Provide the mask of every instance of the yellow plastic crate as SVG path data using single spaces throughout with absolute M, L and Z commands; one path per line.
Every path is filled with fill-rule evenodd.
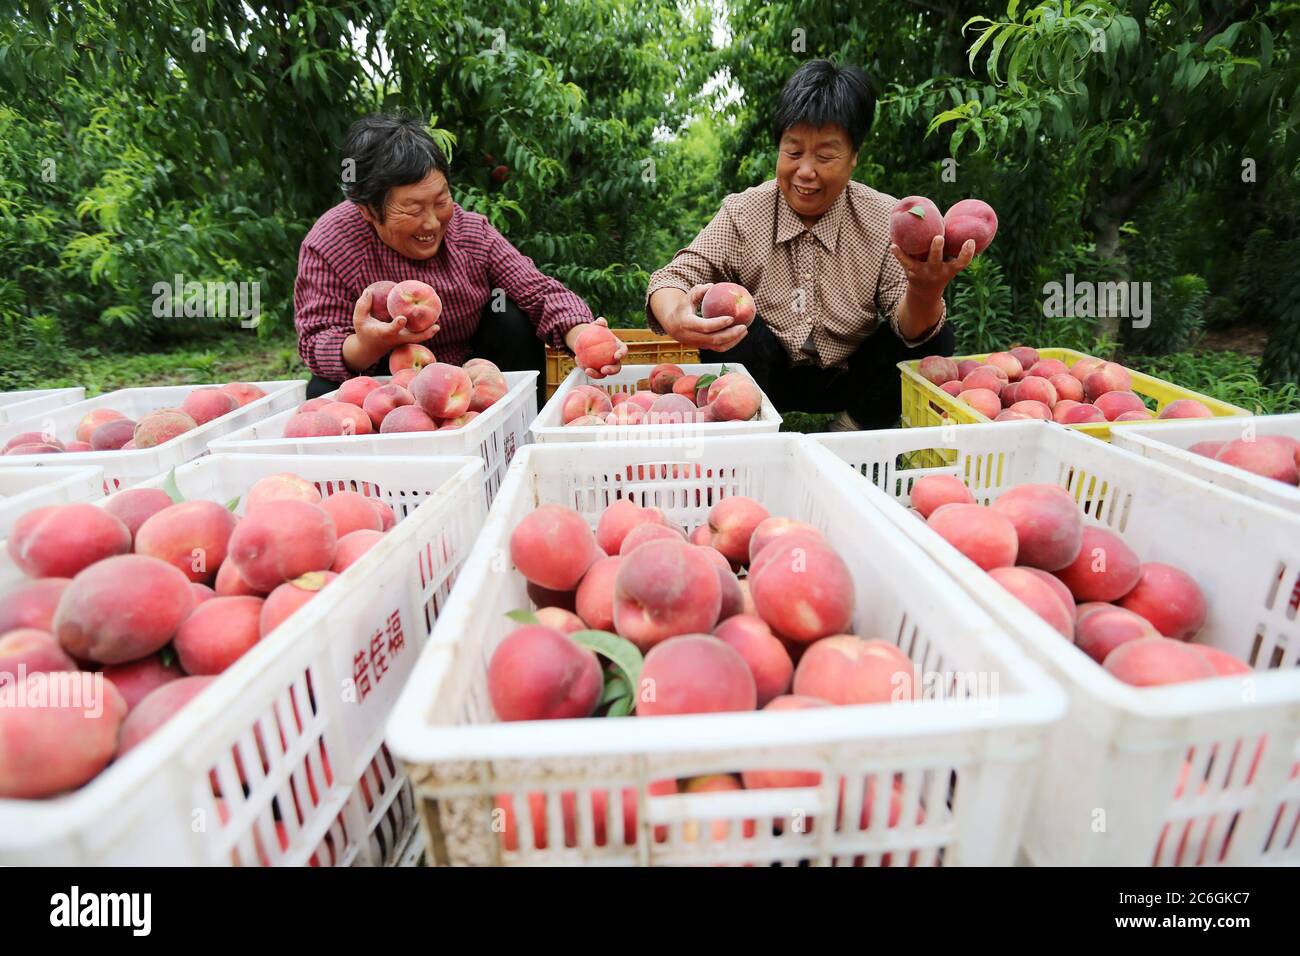
M 662 336 L 645 329 L 613 329 L 614 334 L 628 345 L 628 352 L 623 361 L 623 365 L 695 364 L 700 362 L 698 350 L 687 347 L 666 336 Z M 548 348 L 546 352 L 546 384 L 547 398 L 551 397 L 575 366 L 574 358 L 567 353 Z
M 899 362 L 901 385 L 902 427 L 920 427 L 992 422 L 989 418 L 922 377 L 918 370 L 920 359 Z M 1216 416 L 1248 416 L 1253 413 L 1248 410 L 1129 368 L 1132 379 L 1132 390 L 1141 397 L 1155 400 L 1157 412 L 1173 401 L 1181 399 L 1195 399 L 1205 404 Z M 1141 422 L 1101 422 L 1065 426 L 1104 441 L 1110 441 L 1111 428 L 1145 423 Z M 1048 347 L 1037 350 L 1041 359 L 1057 359 L 1071 367 L 1080 360 L 1093 357 L 1073 349 Z M 913 466 L 937 467 L 952 462 L 943 460 L 938 451 L 927 451 L 920 454 L 934 460 L 916 462 Z M 954 361 L 973 360 L 983 362 L 990 353 L 953 356 Z

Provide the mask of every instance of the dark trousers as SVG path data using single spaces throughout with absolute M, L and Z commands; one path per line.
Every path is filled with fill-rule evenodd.
M 530 319 L 512 300 L 506 299 L 504 312 L 493 311 L 490 304 L 483 309 L 478 327 L 467 343 L 471 357 L 484 358 L 496 364 L 503 372 L 536 370 L 540 373 L 537 382 L 538 409 L 546 403 L 546 364 L 544 343 L 540 340 Z M 307 386 L 306 395 L 308 400 L 338 389 L 340 383 L 313 375 Z M 427 344 L 436 352 L 436 337 Z M 386 372 L 387 360 L 383 359 L 380 364 Z
M 701 351 L 701 363 L 734 363 L 743 365 L 779 411 L 836 412 L 847 411 L 862 429 L 894 428 L 901 414 L 901 382 L 897 363 L 930 355 L 952 356 L 956 344 L 952 325 L 946 324 L 935 337 L 914 348 L 907 347 L 886 322 L 864 340 L 847 361 L 847 369 L 824 369 L 814 365 L 793 366 L 784 347 L 760 318 L 755 318 L 742 342 L 726 352 Z

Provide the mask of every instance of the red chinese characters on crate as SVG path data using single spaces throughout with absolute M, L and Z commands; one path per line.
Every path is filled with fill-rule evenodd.
M 383 627 L 375 630 L 363 648 L 354 653 L 352 680 L 356 695 L 355 702 L 362 702 L 383 680 L 392 668 L 396 659 L 407 647 L 400 612 L 395 609 L 389 616 Z

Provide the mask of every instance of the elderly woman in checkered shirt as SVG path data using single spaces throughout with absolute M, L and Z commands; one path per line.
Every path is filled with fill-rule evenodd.
M 386 359 L 392 350 L 404 344 L 427 342 L 440 361 L 461 364 L 470 357 L 488 358 L 505 371 L 537 369 L 539 402 L 545 402 L 545 344 L 572 352 L 580 332 L 596 320 L 586 303 L 557 280 L 542 273 L 481 215 L 464 210 L 452 199 L 448 162 L 418 119 L 375 114 L 354 123 L 343 148 L 345 200 L 322 215 L 302 242 L 295 289 L 295 322 L 299 337 L 299 354 L 313 374 L 307 393 L 310 398 L 335 389 L 343 380 L 363 374 L 387 374 Z M 372 316 L 369 285 L 382 280 L 398 281 L 421 280 L 435 289 L 444 305 L 438 325 L 419 333 L 407 329 L 403 318 L 385 322 Z M 621 345 L 611 365 L 586 371 L 595 378 L 616 373 L 627 348 Z
M 830 430 L 893 427 L 900 414 L 899 361 L 933 354 L 952 355 L 955 338 L 945 319 L 944 287 L 973 259 L 974 243 L 969 240 L 956 260 L 944 261 L 942 236 L 935 239 L 926 260 L 913 259 L 890 242 L 890 212 L 898 200 L 851 179 L 861 145 L 874 119 L 875 99 L 863 72 L 817 59 L 804 65 L 786 83 L 778 103 L 772 132 L 778 151 L 775 179 L 728 197 L 707 227 L 650 280 L 645 307 L 651 327 L 701 351 L 701 361 L 742 363 L 781 411 L 840 412 Z M 748 328 L 730 325 L 730 318 L 704 319 L 695 313 L 711 283 L 737 282 L 753 293 L 758 316 Z

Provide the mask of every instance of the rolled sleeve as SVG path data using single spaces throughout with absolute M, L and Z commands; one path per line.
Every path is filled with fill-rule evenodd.
M 341 382 L 355 375 L 345 364 L 342 353 L 344 342 L 353 330 L 352 318 L 354 303 L 350 300 L 344 283 L 329 263 L 313 248 L 305 244 L 300 249 L 298 273 L 295 282 L 295 325 L 298 335 L 298 352 L 303 361 L 314 374 L 331 381 Z
M 877 293 L 877 302 L 878 314 L 886 318 L 897 337 L 909 348 L 914 348 L 933 338 L 943 327 L 946 321 L 947 305 L 944 299 L 939 320 L 927 331 L 915 339 L 909 339 L 903 336 L 898 323 L 898 312 L 908 287 L 906 274 L 901 263 L 891 254 L 886 252 L 880 271 L 880 278 Z
M 739 271 L 731 259 L 742 246 L 740 232 L 727 209 L 724 205 L 709 223 L 688 246 L 680 250 L 669 263 L 652 274 L 644 301 L 648 327 L 657 334 L 664 334 L 664 330 L 655 318 L 650 306 L 650 299 L 659 289 L 672 288 L 688 293 L 696 285 L 725 281 Z
M 560 281 L 541 272 L 530 258 L 524 255 L 493 227 L 489 226 L 488 278 L 491 284 L 502 289 L 531 319 L 539 339 L 558 351 L 569 351 L 563 336 L 575 326 L 591 322 L 595 319 L 591 310 L 581 297 L 566 288 Z

